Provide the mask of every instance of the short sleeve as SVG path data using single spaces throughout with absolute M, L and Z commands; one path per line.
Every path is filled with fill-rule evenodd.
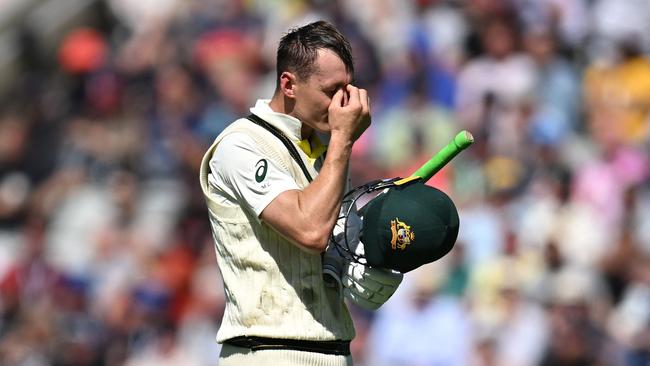
M 286 191 L 300 189 L 288 170 L 272 159 L 259 148 L 251 137 L 243 133 L 233 133 L 223 138 L 217 146 L 210 161 L 210 166 L 212 177 L 211 183 L 233 199 L 245 209 L 254 212 L 257 218 L 267 205 L 280 194 Z

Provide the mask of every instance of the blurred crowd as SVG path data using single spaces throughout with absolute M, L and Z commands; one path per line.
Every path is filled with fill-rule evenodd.
M 8 97 L 0 101 L 0 365 L 215 365 L 220 348 L 215 339 L 224 306 L 224 296 L 206 211 L 198 182 L 198 168 L 203 152 L 226 125 L 245 114 L 257 98 L 270 98 L 275 86 L 275 48 L 288 28 L 323 18 L 336 24 L 352 43 L 356 66 L 355 84 L 370 90 L 373 124 L 355 145 L 351 166 L 353 185 L 379 178 L 406 176 L 462 129 L 471 131 L 477 141 L 428 183 L 450 194 L 459 207 L 461 227 L 456 247 L 446 258 L 408 273 L 394 297 L 375 313 L 350 306 L 358 333 L 352 345 L 355 365 L 378 366 L 645 366 L 650 365 L 650 27 L 650 0 L 108 0 L 92 2 L 95 15 L 66 30 L 52 48 L 39 42 L 26 23 L 20 28 L 20 69 Z

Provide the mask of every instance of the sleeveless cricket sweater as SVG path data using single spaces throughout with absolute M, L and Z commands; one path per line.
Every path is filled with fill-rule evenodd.
M 234 132 L 243 132 L 252 137 L 269 159 L 273 159 L 290 173 L 301 188 L 307 187 L 308 182 L 296 162 L 292 160 L 285 146 L 274 136 L 266 130 L 245 119 L 239 119 L 229 126 L 218 136 L 203 158 L 200 171 L 200 183 L 206 200 L 216 251 L 217 261 L 223 277 L 226 300 L 226 307 L 221 326 L 217 335 L 218 343 L 236 336 L 257 336 L 309 340 L 351 340 L 354 336 L 354 327 L 347 308 L 336 288 L 327 287 L 323 280 L 321 255 L 307 252 L 283 237 L 256 217 L 254 213 L 245 211 L 239 206 L 225 206 L 216 199 L 216 190 L 208 183 L 209 165 L 213 152 L 224 137 Z M 308 160 L 306 154 L 298 149 L 300 155 L 313 178 L 318 174 Z

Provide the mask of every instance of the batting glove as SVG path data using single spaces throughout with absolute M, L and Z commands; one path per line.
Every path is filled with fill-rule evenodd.
M 395 292 L 402 280 L 403 276 L 400 272 L 392 270 L 369 266 L 343 258 L 335 247 L 331 244 L 326 251 L 323 257 L 323 271 L 327 284 L 338 287 L 346 298 L 364 309 L 375 310 L 385 303 Z M 347 243 L 353 252 L 363 259 L 365 252 L 363 243 L 359 240 L 362 224 L 362 220 L 354 209 L 350 214 L 347 221 Z M 344 229 L 345 219 L 339 219 L 333 231 L 334 240 L 340 245 L 346 245 L 344 237 Z
M 350 261 L 346 261 L 342 277 L 343 292 L 345 297 L 356 304 L 365 309 L 372 310 L 376 310 L 388 300 L 395 293 L 403 278 L 403 274 L 394 270 L 368 266 L 360 263 Z M 363 256 L 363 243 L 359 240 L 356 253 Z
M 347 263 L 347 261 L 335 246 L 335 244 L 345 245 L 345 218 L 339 218 L 333 230 L 331 241 L 322 258 L 324 279 L 327 285 L 333 287 L 337 287 L 340 293 L 343 289 L 341 280 L 343 276 L 343 270 Z M 352 210 L 347 221 L 347 240 L 353 251 L 358 242 L 362 226 L 362 221 L 356 212 L 356 210 Z M 341 213 L 347 212 L 349 205 L 342 205 L 341 209 Z

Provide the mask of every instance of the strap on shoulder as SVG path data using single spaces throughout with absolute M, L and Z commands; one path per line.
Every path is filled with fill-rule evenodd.
M 306 167 L 295 146 L 284 133 L 258 116 L 254 114 L 251 114 L 245 118 L 265 129 L 276 137 L 284 144 L 292 158 L 294 159 L 302 171 L 305 176 L 307 181 L 311 183 L 313 179 L 310 174 Z

